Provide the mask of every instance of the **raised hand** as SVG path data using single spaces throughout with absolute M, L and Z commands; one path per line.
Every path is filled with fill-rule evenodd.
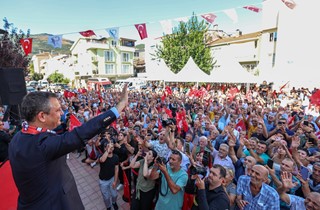
M 284 188 L 287 189 L 287 190 L 295 187 L 295 185 L 292 181 L 292 174 L 288 172 L 285 172 L 285 171 L 281 174 L 281 178 L 282 182 Z

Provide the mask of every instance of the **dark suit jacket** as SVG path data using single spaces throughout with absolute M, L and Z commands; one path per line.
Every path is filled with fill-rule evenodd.
M 52 210 L 80 210 L 84 209 L 74 178 L 66 162 L 65 155 L 79 148 L 84 146 L 83 140 L 91 138 L 103 130 L 106 126 L 111 124 L 116 118 L 115 113 L 110 110 L 83 124 L 83 125 L 61 135 L 46 132 L 34 135 L 20 132 L 15 135 L 9 146 L 9 158 L 12 169 L 14 179 L 19 192 L 18 205 L 18 209 L 39 210 L 39 209 Z

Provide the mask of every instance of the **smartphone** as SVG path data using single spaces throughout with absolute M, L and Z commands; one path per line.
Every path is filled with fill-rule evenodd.
M 309 123 L 308 121 L 304 121 L 303 123 L 306 127 L 307 125 L 308 127 Z
M 309 171 L 307 167 L 301 166 L 300 169 L 300 173 L 303 179 L 306 180 L 309 178 Z
M 185 150 L 188 155 L 190 152 L 190 143 L 186 142 L 185 144 L 186 144 L 185 146 Z
M 267 164 L 267 166 L 271 169 L 273 169 L 273 165 L 274 161 L 272 159 L 268 159 Z

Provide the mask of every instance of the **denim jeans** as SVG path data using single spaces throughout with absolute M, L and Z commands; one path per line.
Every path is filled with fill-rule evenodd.
M 99 180 L 100 188 L 104 201 L 106 208 L 108 208 L 112 207 L 112 203 L 115 203 L 117 199 L 117 190 L 112 188 L 112 184 L 114 181 L 114 177 L 110 178 L 112 179 L 106 180 Z

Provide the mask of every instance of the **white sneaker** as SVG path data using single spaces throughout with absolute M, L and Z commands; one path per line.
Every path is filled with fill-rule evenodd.
M 90 163 L 91 168 L 93 168 L 96 164 L 96 162 L 91 162 L 93 163 Z
M 123 186 L 122 184 L 119 184 L 116 189 L 119 191 L 120 190 L 124 187 Z

